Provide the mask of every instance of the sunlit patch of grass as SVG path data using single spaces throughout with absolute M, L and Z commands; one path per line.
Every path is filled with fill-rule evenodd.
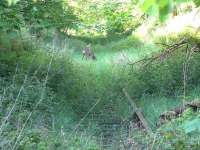
M 92 49 L 97 59 L 98 60 L 89 60 L 91 59 L 86 60 L 86 59 L 82 57 L 82 53 L 81 50 L 73 53 L 72 57 L 76 63 L 84 65 L 95 65 L 98 69 L 98 66 L 102 66 L 102 69 L 104 65 L 115 65 L 119 66 L 123 65 L 127 65 L 132 62 L 134 62 L 145 57 L 150 55 L 154 52 L 158 52 L 159 50 L 159 48 L 154 45 L 143 45 L 138 47 L 133 44 L 134 45 L 130 45 L 126 47 L 128 48 L 120 48 L 120 42 L 118 43 L 112 43 L 113 46 L 107 45 L 102 46 L 98 45 L 93 45 L 94 49 Z M 116 47 L 116 49 L 113 48 Z

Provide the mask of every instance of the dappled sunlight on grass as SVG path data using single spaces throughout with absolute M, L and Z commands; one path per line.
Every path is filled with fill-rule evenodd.
M 100 65 L 102 69 L 108 65 L 113 66 L 129 66 L 129 64 L 150 55 L 154 52 L 158 52 L 159 50 L 159 48 L 153 45 L 145 45 L 145 44 L 143 45 L 138 47 L 132 46 L 133 47 L 128 47 L 128 49 L 114 50 L 110 50 L 111 47 L 106 46 L 102 46 L 101 45 L 100 50 L 96 49 L 95 50 L 94 52 L 97 59 L 95 60 L 87 59 L 83 58 L 81 50 L 73 53 L 72 56 L 72 60 L 73 58 L 74 62 L 80 65 L 93 66 L 94 66 L 99 69 Z M 95 45 L 93 46 L 94 48 L 95 46 Z

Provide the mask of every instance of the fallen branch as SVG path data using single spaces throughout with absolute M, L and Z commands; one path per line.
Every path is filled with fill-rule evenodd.
M 189 102 L 180 107 L 177 107 L 168 111 L 164 112 L 160 115 L 159 120 L 157 123 L 157 125 L 158 127 L 162 125 L 163 124 L 164 124 L 173 119 L 180 117 L 184 112 L 186 110 L 189 108 L 193 108 L 192 109 L 194 112 L 198 110 L 200 107 L 200 100 L 195 100 L 190 102 Z
M 130 103 L 133 109 L 134 111 L 135 109 L 135 114 L 136 114 L 139 120 L 142 124 L 142 125 L 149 134 L 152 134 L 153 133 L 146 120 L 141 112 L 138 108 L 137 106 L 131 98 L 129 94 L 128 93 L 125 88 L 123 88 L 123 92 L 127 98 L 127 99 Z
M 183 39 L 179 41 L 179 42 L 172 45 L 162 44 L 163 45 L 164 45 L 168 48 L 165 51 L 155 56 L 154 56 L 147 58 L 142 59 L 135 62 L 129 63 L 129 65 L 134 65 L 140 63 L 142 63 L 142 65 L 146 66 L 151 63 L 157 60 L 161 60 L 162 61 L 168 57 L 173 53 L 180 48 L 185 46 L 186 44 L 187 46 L 188 40 L 184 38 Z

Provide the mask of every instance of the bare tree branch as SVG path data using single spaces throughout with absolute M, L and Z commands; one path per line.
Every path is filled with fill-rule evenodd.
M 132 62 L 128 64 L 130 65 L 141 64 L 145 66 L 146 66 L 151 63 L 157 60 L 161 60 L 162 61 L 167 58 L 180 48 L 185 47 L 183 46 L 187 45 L 188 41 L 186 38 L 181 39 L 178 43 L 177 43 L 170 45 L 159 43 L 166 46 L 167 48 L 168 49 L 164 50 L 165 51 L 157 55 L 151 56 L 153 57 L 145 58 L 141 59 L 135 62 Z

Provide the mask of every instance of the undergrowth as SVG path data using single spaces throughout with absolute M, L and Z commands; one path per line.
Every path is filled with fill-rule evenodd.
M 11 144 L 11 148 L 30 149 L 30 148 L 43 149 L 100 149 L 100 145 L 93 136 L 94 134 L 80 126 L 79 121 L 82 119 L 89 120 L 86 115 L 91 108 L 95 105 L 94 109 L 88 113 L 100 112 L 109 105 L 115 114 L 122 120 L 128 119 L 132 114 L 134 110 L 131 108 L 122 91 L 124 87 L 136 103 L 143 111 L 145 117 L 155 131 L 155 124 L 161 112 L 175 107 L 182 103 L 183 95 L 183 66 L 185 53 L 183 49 L 179 50 L 170 57 L 163 61 L 156 61 L 146 67 L 138 65 L 134 66 L 128 64 L 127 59 L 133 62 L 141 58 L 160 52 L 160 48 L 151 44 L 145 44 L 132 37 L 124 39 L 104 45 L 94 44 L 92 46 L 97 56 L 97 61 L 87 61 L 81 59 L 81 53 L 80 49 L 87 44 L 78 40 L 68 40 L 65 47 L 59 51 L 52 50 L 47 48 L 46 51 L 42 50 L 24 51 L 15 51 L 1 52 L 0 59 L 0 81 L 1 101 L 0 105 L 1 115 L 0 114 L 1 123 L 0 138 L 3 139 L 0 143 L 1 148 L 7 149 Z M 189 100 L 198 97 L 199 77 L 200 73 L 198 69 L 200 64 L 199 53 L 193 55 L 189 63 L 189 68 L 187 74 L 187 86 L 186 91 L 187 95 L 186 99 Z M 121 57 L 120 51 L 127 53 L 127 58 Z

